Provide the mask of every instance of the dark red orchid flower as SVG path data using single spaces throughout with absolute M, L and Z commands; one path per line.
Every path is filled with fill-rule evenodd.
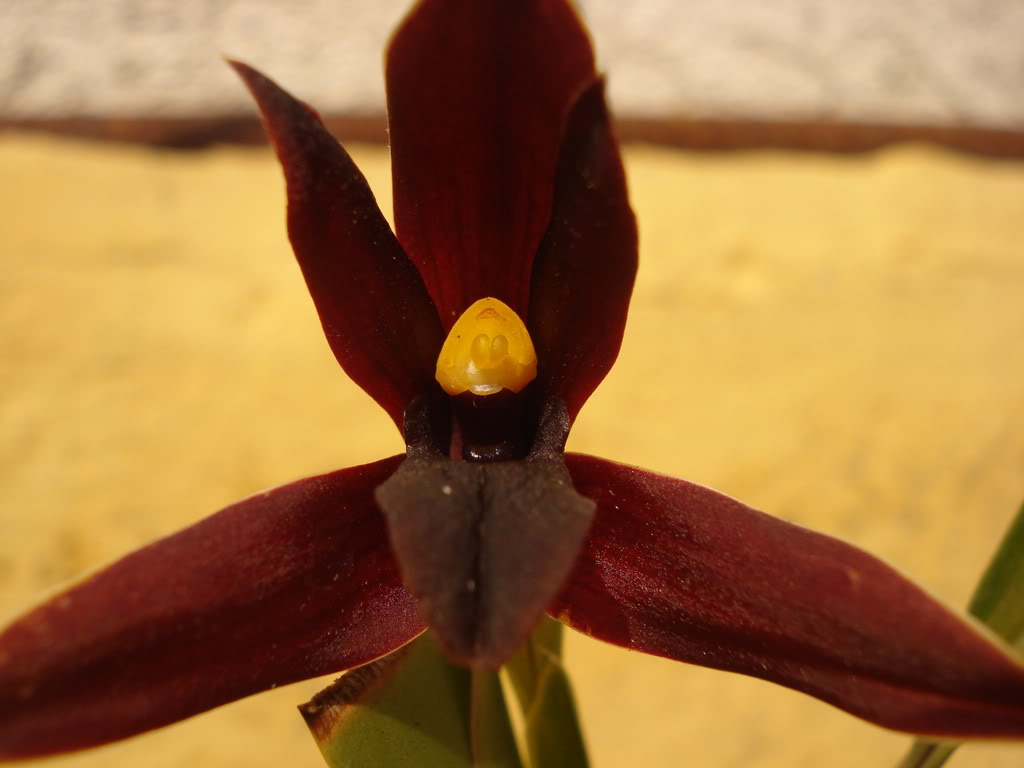
M 758 677 L 797 689 L 885 727 L 950 738 L 1024 737 L 1024 669 L 1005 647 L 873 557 L 846 544 L 764 515 L 710 489 L 562 449 L 570 424 L 617 357 L 636 266 L 636 229 L 588 38 L 566 0 L 422 0 L 400 28 L 387 55 L 387 76 L 397 239 L 383 218 L 362 175 L 311 109 L 247 66 L 233 63 L 258 103 L 287 180 L 289 235 L 333 352 L 346 372 L 389 413 L 404 435 L 408 453 L 261 492 L 97 572 L 21 617 L 0 635 L 0 757 L 34 756 L 87 747 L 152 729 L 267 688 L 360 665 L 402 646 L 429 625 L 452 660 L 492 668 L 507 659 L 545 612 L 574 628 L 623 647 Z M 499 299 L 524 321 L 536 350 L 536 378 L 519 393 L 447 395 L 434 379 L 439 350 L 460 314 L 477 299 Z

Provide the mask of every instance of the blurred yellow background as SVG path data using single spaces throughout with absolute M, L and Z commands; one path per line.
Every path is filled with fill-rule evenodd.
M 971 159 L 916 146 L 857 157 L 759 153 L 706 156 L 639 146 L 626 150 L 627 167 L 641 230 L 641 267 L 623 350 L 615 369 L 582 413 L 569 447 L 707 483 L 775 515 L 848 539 L 895 564 L 953 605 L 962 606 L 1024 492 L 1024 164 Z M 400 452 L 402 443 L 386 416 L 340 372 L 326 344 L 285 238 L 281 176 L 268 150 L 225 148 L 191 154 L 10 135 L 0 139 L 0 488 L 0 616 L 22 611 L 55 585 L 263 487 Z M 568 655 L 596 768 L 682 766 L 763 768 L 892 766 L 909 742 L 809 698 L 757 681 L 641 656 L 569 632 Z M 319 755 L 294 707 L 324 685 L 323 679 L 273 691 L 122 744 L 53 761 L 54 767 L 318 766 Z M 1024 747 L 974 746 L 956 755 L 953 767 L 1006 768 L 1024 763 Z M 387 209 L 390 196 L 387 153 L 379 147 L 352 147 L 353 154 Z

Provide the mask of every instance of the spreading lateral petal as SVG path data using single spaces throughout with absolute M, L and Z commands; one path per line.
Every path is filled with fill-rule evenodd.
M 0 634 L 0 759 L 46 755 L 93 746 L 145 731 L 272 687 L 360 665 L 397 648 L 423 630 L 411 596 L 402 585 L 388 543 L 384 520 L 373 501 L 373 490 L 398 467 L 403 457 L 398 457 L 303 480 L 252 496 L 178 533 L 147 546 L 88 577 L 15 621 Z
M 837 540 L 766 515 L 705 487 L 587 456 L 567 455 L 567 464 L 578 491 L 599 504 L 591 534 L 567 586 L 548 609 L 575 629 L 621 646 L 685 662 L 752 675 L 808 693 L 864 719 L 889 728 L 933 736 L 959 739 L 1024 737 L 1024 667 L 992 635 L 949 610 L 877 558 Z

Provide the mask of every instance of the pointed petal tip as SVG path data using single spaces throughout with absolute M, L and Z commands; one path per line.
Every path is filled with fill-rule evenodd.
M 225 61 L 237 74 L 256 102 L 267 133 L 279 152 L 286 148 L 293 135 L 305 123 L 312 123 L 303 130 L 316 130 L 326 133 L 322 120 L 317 110 L 307 103 L 293 96 L 275 81 L 256 68 L 238 59 L 224 57 Z
M 330 347 L 345 372 L 386 410 L 401 430 L 405 408 L 418 395 L 432 388 L 437 356 L 444 338 L 436 311 L 416 269 L 400 246 L 379 208 L 367 181 L 344 149 L 327 130 L 315 109 L 286 91 L 269 78 L 243 62 L 229 58 L 228 64 L 237 72 L 257 104 L 266 130 L 284 172 L 288 195 L 288 232 L 293 249 L 315 304 Z
M 466 668 L 487 672 L 497 671 L 505 664 L 528 637 L 532 627 L 532 623 L 524 632 L 509 634 L 495 640 L 489 640 L 477 634 L 454 633 L 442 625 L 441 631 L 431 628 L 433 638 L 444 655 L 453 663 Z
M 258 100 L 257 92 L 260 88 L 273 83 L 268 77 L 258 70 L 243 61 L 226 56 L 222 56 L 223 61 L 235 72 L 252 95 Z
M 274 686 L 343 670 L 388 653 L 423 631 L 412 598 L 402 585 L 388 543 L 384 522 L 371 493 L 397 467 L 400 456 L 378 462 L 307 479 L 249 497 L 191 527 L 126 556 L 21 617 L 0 633 L 0 760 L 44 756 L 91 747 L 153 729 Z
M 956 739 L 1024 739 L 1024 667 L 1009 649 L 975 624 L 954 613 L 880 560 L 843 542 L 770 517 L 708 488 L 588 456 L 568 454 L 565 459 L 579 491 L 599 503 L 594 526 L 571 577 L 548 611 L 570 625 L 606 642 L 675 660 L 755 676 L 807 693 L 879 726 L 908 733 Z
M 435 638 L 444 655 L 453 663 L 471 669 L 476 669 L 482 671 L 498 671 L 513 653 L 503 646 L 484 648 L 469 646 L 461 643 L 461 638 L 455 638 L 435 631 Z

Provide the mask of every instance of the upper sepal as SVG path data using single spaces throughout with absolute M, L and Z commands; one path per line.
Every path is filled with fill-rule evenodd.
M 499 2 L 475 0 L 421 0 L 394 34 L 386 59 L 387 102 L 391 142 L 396 232 L 407 252 L 419 268 L 447 330 L 474 300 L 489 296 L 500 299 L 525 318 L 533 257 L 550 219 L 554 175 L 565 118 L 576 94 L 594 78 L 593 56 L 587 35 L 567 0 L 521 0 Z
M 373 491 L 400 464 L 401 456 L 303 480 L 250 497 L 178 533 L 147 546 L 92 575 L 17 620 L 0 634 L 0 759 L 43 755 L 84 748 L 133 735 L 272 687 L 349 668 L 394 650 L 422 630 L 412 597 L 402 585 L 388 544 L 384 521 L 373 500 Z
M 401 429 L 404 409 L 414 397 L 432 387 L 436 359 L 444 339 L 438 316 L 420 276 L 391 231 L 365 179 L 341 145 L 328 132 L 314 111 L 248 65 L 232 61 L 231 65 L 256 99 L 287 182 L 289 236 L 330 345 L 344 371 L 386 410 Z
M 760 677 L 818 697 L 857 716 L 889 728 L 944 738 L 1024 738 L 1024 667 L 1001 643 L 979 626 L 955 614 L 877 558 L 837 540 L 776 519 L 704 487 L 582 455 L 565 456 L 577 490 L 598 503 L 593 529 L 566 587 L 550 607 L 551 613 L 575 628 L 615 644 L 669 658 Z

